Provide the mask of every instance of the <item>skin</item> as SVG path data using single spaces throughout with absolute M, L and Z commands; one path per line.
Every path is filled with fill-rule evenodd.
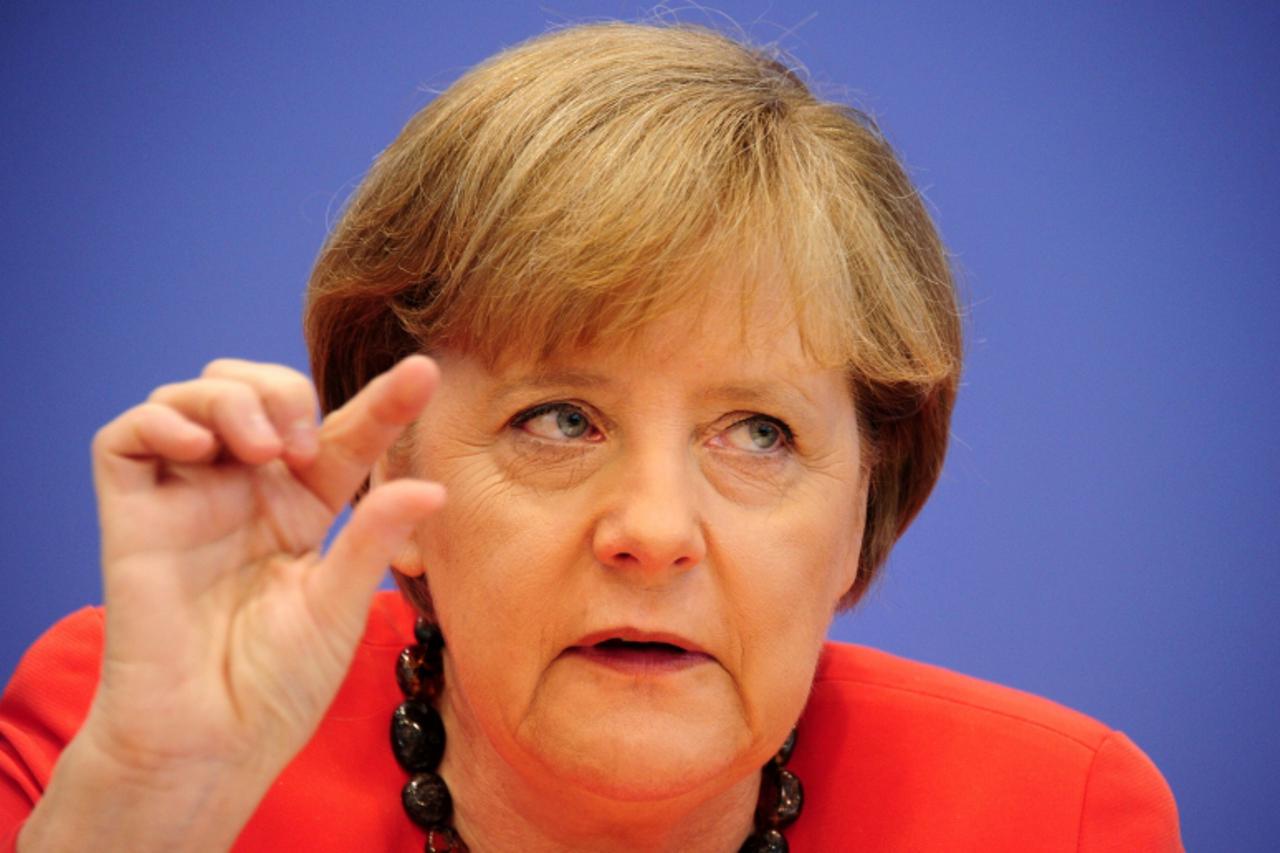
M 761 304 L 742 329 L 712 319 L 736 315 L 737 302 L 725 302 L 693 319 L 660 320 L 627 344 L 565 353 L 543 364 L 511 360 L 493 369 L 460 352 L 439 355 L 443 378 L 433 403 L 412 428 L 410 440 L 380 466 L 377 478 L 430 477 L 447 486 L 450 502 L 422 524 L 395 564 L 402 573 L 428 575 L 434 606 L 447 640 L 446 689 L 441 705 L 451 739 L 442 772 L 454 793 L 457 826 L 465 839 L 479 849 L 736 849 L 750 828 L 759 768 L 778 747 L 802 712 L 826 629 L 856 570 L 867 484 L 854 407 L 843 372 L 810 362 L 780 307 Z M 622 626 L 672 633 L 705 652 L 705 660 L 676 672 L 618 671 L 574 651 L 581 638 Z
M 568 353 L 541 365 L 510 362 L 492 371 L 459 352 L 441 355 L 445 376 L 423 355 L 407 358 L 317 425 L 315 392 L 303 376 L 283 367 L 223 359 L 210 364 L 198 379 L 164 387 L 99 431 L 93 453 L 102 537 L 107 640 L 101 682 L 83 727 L 62 753 L 46 791 L 17 839 L 19 850 L 179 851 L 228 849 L 278 774 L 310 738 L 346 674 L 378 582 L 390 561 L 407 573 L 427 572 L 448 644 L 443 710 L 451 741 L 441 770 L 455 792 L 457 826 L 475 849 L 735 850 L 750 829 L 760 766 L 779 745 L 801 712 L 833 608 L 856 572 L 867 486 L 853 405 L 842 373 L 809 362 L 779 306 L 763 305 L 738 334 L 711 318 L 736 315 L 736 298 L 689 321 L 661 321 L 625 346 Z M 701 650 L 697 665 L 670 671 L 618 672 L 573 651 L 591 633 L 624 626 L 670 633 Z M 374 484 L 325 555 L 319 550 L 329 526 L 372 470 Z
M 93 459 L 102 534 L 106 644 L 99 688 L 84 724 L 60 757 L 45 794 L 23 826 L 19 850 L 171 851 L 228 849 L 279 772 L 310 738 L 345 675 L 384 567 L 422 519 L 439 507 L 445 495 L 437 484 L 404 480 L 371 490 L 323 558 L 318 552 L 325 534 L 377 459 L 427 403 L 439 375 L 432 361 L 417 355 L 402 362 L 317 426 L 315 392 L 305 378 L 288 368 L 231 360 L 213 361 L 198 379 L 164 387 L 102 429 L 94 440 Z

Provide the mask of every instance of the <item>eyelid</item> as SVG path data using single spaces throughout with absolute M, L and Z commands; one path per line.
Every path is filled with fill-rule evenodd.
M 715 434 L 718 437 L 756 421 L 766 421 L 778 429 L 782 439 L 777 446 L 768 450 L 752 451 L 745 451 L 757 455 L 766 455 L 783 451 L 793 451 L 796 445 L 794 432 L 786 422 L 774 416 L 758 412 L 745 412 L 740 415 L 736 414 L 728 416 L 736 419 Z
M 534 418 L 559 409 L 564 407 L 574 405 L 566 401 L 553 401 L 545 403 L 537 404 L 519 411 L 510 419 L 510 424 L 514 426 L 520 425 Z M 574 406 L 576 409 L 581 407 Z
M 599 435 L 603 434 L 600 424 L 600 419 L 586 404 L 571 400 L 553 400 L 547 402 L 533 405 L 516 413 L 507 424 L 511 428 L 520 428 L 530 421 L 547 414 L 565 410 L 573 410 L 582 414 L 587 420 L 590 434 Z M 566 437 L 565 441 L 590 441 L 591 438 L 580 438 L 574 439 Z M 526 430 L 527 434 L 545 441 L 555 441 L 530 433 Z
M 789 444 L 794 440 L 794 433 L 790 426 L 784 421 L 777 417 L 761 413 L 751 413 L 751 414 L 736 421 L 732 426 L 737 426 L 757 420 L 764 420 L 778 427 Z

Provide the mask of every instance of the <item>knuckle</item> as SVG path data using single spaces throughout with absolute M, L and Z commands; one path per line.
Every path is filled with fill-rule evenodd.
M 183 383 L 167 383 L 152 390 L 147 399 L 148 402 L 161 402 L 172 399 L 180 392 Z
M 212 377 L 225 375 L 235 367 L 237 363 L 235 360 L 227 358 L 217 358 L 208 362 L 202 370 L 200 375 L 203 377 Z
M 91 443 L 91 451 L 95 456 L 109 453 L 121 435 L 129 429 L 138 427 L 155 416 L 158 411 L 164 408 L 163 404 L 144 402 L 127 410 L 99 428 L 94 434 Z
M 110 445 L 117 421 L 111 421 L 98 429 L 93 436 L 91 443 L 91 451 L 94 456 L 100 456 L 107 452 Z
M 261 401 L 276 416 L 283 419 L 303 416 L 314 413 L 316 397 L 310 379 L 290 366 L 272 363 L 254 362 L 230 358 L 219 358 L 208 363 L 201 374 L 202 380 L 237 385 L 239 390 L 226 392 L 240 399 L 240 395 L 249 394 Z
M 308 416 L 314 413 L 317 404 L 315 391 L 310 381 L 300 373 L 286 368 L 286 374 L 282 377 L 281 388 L 281 393 L 290 410 L 291 414 L 298 416 Z
M 212 404 L 215 410 L 241 410 L 247 407 L 251 408 L 260 407 L 261 403 L 258 394 L 249 386 L 241 382 L 229 380 L 218 380 L 209 389 L 212 399 Z

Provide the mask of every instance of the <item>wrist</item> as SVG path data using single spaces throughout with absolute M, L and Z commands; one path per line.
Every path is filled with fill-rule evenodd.
M 140 762 L 127 761 L 96 744 L 94 732 L 86 726 L 66 747 L 58 761 L 44 795 L 31 814 L 19 837 L 18 851 L 77 851 L 88 849 L 103 851 L 200 851 L 229 849 L 273 780 L 248 767 L 233 767 L 215 761 L 185 761 L 166 764 L 150 757 Z

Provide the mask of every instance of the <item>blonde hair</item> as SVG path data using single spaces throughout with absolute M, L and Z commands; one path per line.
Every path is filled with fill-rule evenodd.
M 920 199 L 879 130 L 863 113 L 816 98 L 798 77 L 768 53 L 699 27 L 608 23 L 562 29 L 504 51 L 468 73 L 416 115 L 378 159 L 319 254 L 309 285 L 305 328 L 323 409 L 338 408 L 372 378 L 410 352 L 457 348 L 494 362 L 514 352 L 542 355 L 636 332 L 654 319 L 706 299 L 704 270 L 727 264 L 744 274 L 744 302 L 753 298 L 753 269 L 780 261 L 805 350 L 819 362 L 847 368 L 868 446 L 871 484 L 859 574 L 844 603 L 858 599 L 932 489 L 941 468 L 961 361 L 960 317 L 944 249 Z M 430 607 L 425 591 L 405 587 L 419 607 Z

